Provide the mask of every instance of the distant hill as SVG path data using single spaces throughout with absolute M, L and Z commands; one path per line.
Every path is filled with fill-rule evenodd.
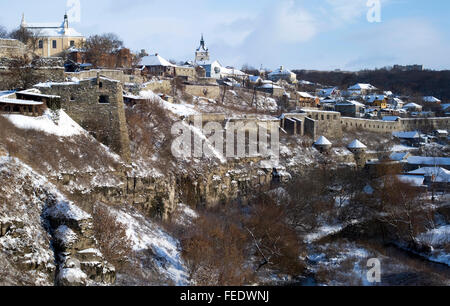
M 397 94 L 408 95 L 415 95 L 434 96 L 439 98 L 444 101 L 450 100 L 450 71 L 432 71 L 428 70 L 422 71 L 410 71 L 406 72 L 400 71 L 378 70 L 354 72 L 346 72 L 293 70 L 297 75 L 297 80 L 305 80 L 316 83 L 325 84 L 346 88 L 356 83 L 369 83 L 383 90 L 390 90 Z

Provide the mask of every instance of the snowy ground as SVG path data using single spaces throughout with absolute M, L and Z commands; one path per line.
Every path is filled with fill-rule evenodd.
M 37 117 L 33 117 L 21 115 L 3 115 L 18 128 L 23 129 L 31 129 L 62 137 L 67 137 L 81 134 L 86 132 L 62 110 L 56 111 L 54 112 L 48 109 L 47 109 L 43 116 Z
M 127 226 L 127 234 L 133 246 L 133 250 L 138 253 L 149 249 L 154 253 L 154 262 L 158 269 L 159 273 L 172 281 L 175 285 L 182 286 L 189 284 L 188 275 L 183 261 L 181 257 L 179 241 L 173 238 L 159 226 L 150 220 L 144 217 L 140 213 L 127 210 L 115 210 L 113 211 L 117 216 L 117 221 Z

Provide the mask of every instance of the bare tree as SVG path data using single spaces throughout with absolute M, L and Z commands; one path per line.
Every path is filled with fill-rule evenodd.
M 36 51 L 38 47 L 38 43 L 41 38 L 40 37 L 40 31 L 31 31 L 23 27 L 19 27 L 19 28 L 11 32 L 9 35 L 10 38 L 19 40 L 20 41 L 25 44 L 30 51 L 34 52 Z
M 4 27 L 0 25 L 0 38 L 8 38 L 8 32 L 5 27 Z
M 87 61 L 97 67 L 101 65 L 103 61 L 105 56 L 108 56 L 116 54 L 122 49 L 124 45 L 122 40 L 114 33 L 106 33 L 106 34 L 90 36 L 82 45 L 82 47 L 85 51 L 86 62 Z
M 144 57 L 150 55 L 145 51 L 147 50 L 143 49 L 139 52 L 137 52 L 133 53 L 132 66 L 134 67 L 140 65 L 141 62 Z

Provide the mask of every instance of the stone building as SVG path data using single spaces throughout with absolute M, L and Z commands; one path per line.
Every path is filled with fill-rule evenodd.
M 85 37 L 73 28 L 69 27 L 69 22 L 67 14 L 65 13 L 63 23 L 29 23 L 25 21 L 25 16 L 22 17 L 21 27 L 35 34 L 39 39 L 37 44 L 35 53 L 42 57 L 52 57 L 61 55 L 62 52 L 72 47 L 78 46 L 85 41 Z
M 50 95 L 57 95 L 61 97 L 61 107 L 67 114 L 85 129 L 91 133 L 97 140 L 110 147 L 115 152 L 122 156 L 126 161 L 130 160 L 130 148 L 128 132 L 125 115 L 123 97 L 123 89 L 120 82 L 99 76 L 75 82 L 53 83 L 42 83 L 35 86 L 35 88 L 39 89 L 42 93 Z

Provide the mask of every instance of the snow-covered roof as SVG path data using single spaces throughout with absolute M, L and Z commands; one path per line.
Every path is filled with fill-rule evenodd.
M 60 96 L 54 95 L 50 95 L 42 94 L 40 90 L 36 88 L 30 88 L 32 89 L 23 90 L 16 93 L 21 94 L 25 94 L 42 97 L 49 98 L 60 98 Z
M 448 133 L 448 131 L 446 130 L 436 130 L 435 132 L 439 134 L 443 134 L 447 135 Z
M 426 157 L 416 156 L 412 156 L 407 159 L 409 164 L 420 165 L 424 165 L 433 166 L 437 165 L 442 166 L 450 166 L 450 158 L 448 157 Z
M 263 84 L 263 85 L 256 88 L 265 89 L 283 89 L 283 88 L 279 86 L 272 83 L 269 84 L 269 83 L 265 84 Z
M 424 182 L 425 178 L 423 176 L 411 175 L 397 175 L 397 177 L 401 182 L 409 184 L 415 187 L 420 187 L 424 186 Z
M 156 55 L 151 55 L 143 57 L 141 63 L 141 65 L 146 66 L 161 66 L 172 67 L 176 67 L 176 66 L 165 59 L 158 54 L 154 54 Z
M 365 107 L 365 105 L 361 103 L 356 101 L 350 100 L 351 101 L 346 101 L 337 103 L 336 105 L 353 105 L 361 107 Z
M 409 139 L 415 139 L 420 138 L 420 133 L 417 131 L 411 131 L 409 132 L 393 132 L 393 136 L 398 138 Z
M 40 37 L 59 37 L 63 36 L 76 37 L 83 37 L 83 35 L 75 30 L 75 29 L 70 27 L 66 28 L 64 26 L 64 22 L 62 23 L 24 23 L 25 28 Z
M 314 144 L 315 145 L 332 145 L 332 144 L 325 136 L 321 136 Z
M 439 103 L 442 101 L 432 96 L 425 96 L 424 98 L 423 96 L 423 101 L 429 103 Z
M 261 78 L 259 76 L 255 76 L 251 75 L 250 77 L 249 75 L 249 79 L 251 82 L 255 82 L 254 83 L 259 81 Z
M 243 76 L 247 75 L 247 74 L 237 69 L 225 67 L 222 67 L 221 69 L 221 73 L 223 74 L 232 75 L 236 75 Z
M 350 149 L 365 149 L 368 147 L 362 143 L 358 140 L 354 140 L 348 147 Z
M 306 92 L 297 92 L 299 96 L 303 97 L 304 98 L 310 98 L 314 99 L 315 97 L 310 94 Z
M 285 75 L 289 75 L 293 74 L 290 70 L 286 69 L 282 66 L 281 67 L 275 70 L 268 75 L 270 78 L 270 76 Z
M 402 161 L 406 159 L 406 158 L 410 156 L 410 153 L 408 152 L 395 152 L 397 153 L 393 153 L 390 155 L 390 159 L 394 161 Z
M 348 90 L 358 91 L 359 90 L 376 90 L 377 88 L 370 84 L 360 83 L 358 83 L 348 88 Z
M 397 116 L 385 116 L 384 118 L 383 116 L 383 121 L 394 121 L 394 122 L 399 120 L 401 118 Z
M 319 93 L 320 93 L 321 96 L 325 96 L 326 97 L 337 93 L 338 89 L 337 87 L 335 87 L 331 88 L 321 89 Z
M 12 98 L 0 97 L 0 103 L 4 103 L 22 105 L 28 105 L 32 106 L 37 105 L 43 105 L 43 102 L 32 101 L 28 100 L 24 100 Z
M 386 99 L 386 96 L 384 95 L 368 95 L 370 96 L 366 96 L 366 98 L 365 98 L 368 103 L 374 103 L 376 101 L 382 101 Z
M 410 174 L 420 175 L 429 176 L 433 176 L 434 178 L 434 182 L 440 182 L 440 183 L 444 182 L 449 183 L 450 181 L 450 171 L 440 167 L 425 167 L 418 169 L 407 173 Z
M 402 108 L 408 109 L 411 108 L 421 108 L 423 107 L 415 103 L 410 103 L 406 105 Z

